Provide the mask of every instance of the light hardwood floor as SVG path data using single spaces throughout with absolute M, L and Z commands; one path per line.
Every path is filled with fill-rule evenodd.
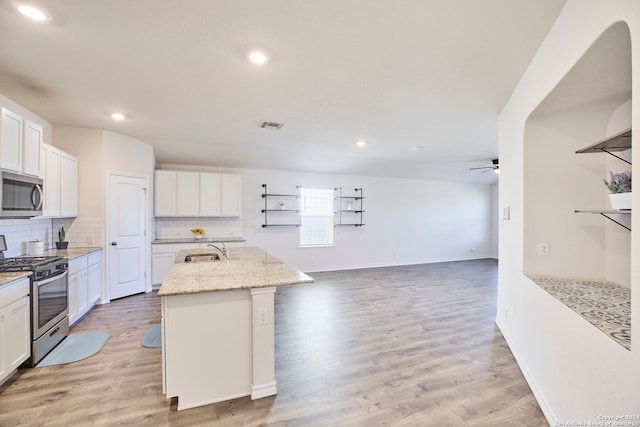
M 500 332 L 495 326 L 497 265 L 493 259 L 311 274 L 315 284 L 278 288 L 275 307 L 277 396 L 251 401 L 248 397 L 178 412 L 174 401 L 163 398 L 161 384 L 161 350 L 140 347 L 140 341 L 147 327 L 160 321 L 160 304 L 156 293 L 132 296 L 95 308 L 71 333 L 102 330 L 112 335 L 102 351 L 89 359 L 62 366 L 23 370 L 0 390 L 0 426 L 36 425 L 41 426 L 127 425 L 182 426 L 542 426 L 548 425 Z M 207 355 L 194 355 L 193 363 L 207 365 Z

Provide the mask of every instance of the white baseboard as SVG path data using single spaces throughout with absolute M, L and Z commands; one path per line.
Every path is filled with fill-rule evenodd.
M 258 385 L 252 385 L 251 390 L 251 399 L 254 400 L 278 394 L 277 393 L 276 384 L 275 380 L 271 383 L 269 383 Z
M 508 345 L 518 365 L 530 388 L 550 426 L 561 425 L 553 413 L 553 411 L 543 393 L 537 385 L 526 366 L 521 356 L 516 349 L 505 328 L 502 327 L 500 323 L 500 319 L 496 319 L 496 324 Z

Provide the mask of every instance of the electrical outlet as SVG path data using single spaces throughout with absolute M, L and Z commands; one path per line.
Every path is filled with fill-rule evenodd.
M 268 308 L 264 307 L 265 308 L 260 308 L 258 311 L 258 325 L 264 325 L 268 324 L 269 319 L 268 312 Z
M 95 236 L 88 236 L 87 239 L 87 244 L 91 245 L 95 244 L 94 237 Z
M 541 256 L 549 256 L 550 254 L 550 246 L 548 242 L 539 242 L 538 245 L 538 255 Z

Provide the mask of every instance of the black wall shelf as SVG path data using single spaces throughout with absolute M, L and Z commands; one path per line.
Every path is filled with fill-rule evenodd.
M 267 184 L 262 184 L 263 192 L 262 197 L 264 200 L 264 207 L 261 211 L 264 215 L 264 222 L 262 225 L 263 228 L 270 227 L 301 227 L 300 216 L 300 209 L 269 209 L 268 204 L 270 198 L 291 199 L 292 202 L 297 203 L 297 200 L 302 196 L 298 194 L 268 193 Z M 268 223 L 268 215 L 271 214 L 281 213 L 290 215 L 295 213 L 296 219 L 296 223 Z M 301 186 L 296 186 L 298 192 Z
M 630 127 L 629 129 L 625 130 L 587 147 L 577 151 L 578 154 L 587 153 L 601 153 L 603 152 L 611 155 L 626 163 L 631 165 L 631 162 L 612 153 L 615 152 L 624 151 L 632 148 L 632 131 Z
M 620 226 L 631 232 L 631 227 L 626 225 L 619 221 L 611 217 L 610 215 L 631 215 L 631 210 L 575 210 L 575 213 L 582 213 L 599 214 Z
M 362 188 L 355 188 L 356 195 L 343 195 L 342 191 L 342 187 L 337 187 L 333 189 L 336 194 L 333 199 L 336 200 L 337 207 L 334 211 L 336 218 L 334 225 L 335 227 L 346 226 L 352 226 L 359 227 L 364 226 L 363 219 L 363 215 L 365 211 L 363 208 L 363 201 L 364 197 Z M 355 223 L 352 219 L 350 222 L 343 222 L 343 216 L 346 217 L 348 215 L 355 219 Z
M 602 140 L 575 152 L 578 154 L 589 153 L 606 153 L 630 165 L 633 163 L 612 153 L 615 152 L 624 151 L 632 148 L 632 129 L 630 128 Z M 626 229 L 631 231 L 631 227 L 611 217 L 611 215 L 631 215 L 631 210 L 610 210 L 575 210 L 575 213 L 585 213 L 598 214 Z

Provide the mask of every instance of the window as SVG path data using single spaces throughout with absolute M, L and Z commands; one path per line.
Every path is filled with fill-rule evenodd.
M 302 205 L 300 236 L 300 247 L 321 246 L 333 246 L 333 190 L 315 189 L 301 189 L 302 198 L 301 207 Z

